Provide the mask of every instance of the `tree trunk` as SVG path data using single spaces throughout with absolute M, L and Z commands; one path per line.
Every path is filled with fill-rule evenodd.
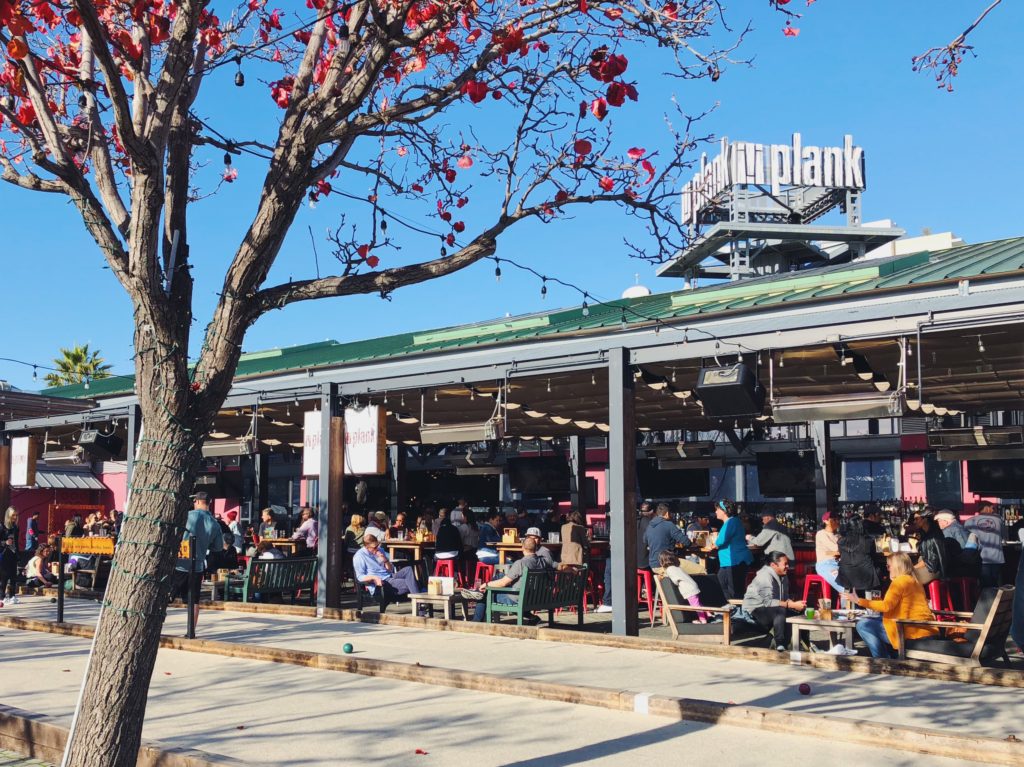
M 201 442 L 192 435 L 205 432 L 164 412 L 152 403 L 143 409 L 144 429 L 131 485 L 130 505 L 125 516 L 103 604 L 103 609 L 87 674 L 75 731 L 68 745 L 68 764 L 74 767 L 135 767 L 150 684 L 184 525 L 190 505 L 188 497 L 201 459 Z

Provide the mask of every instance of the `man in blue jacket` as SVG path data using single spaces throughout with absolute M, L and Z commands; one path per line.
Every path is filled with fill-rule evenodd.
M 193 596 L 193 626 L 197 625 L 199 612 L 199 595 L 202 578 L 207 566 L 206 559 L 207 551 L 220 552 L 223 548 L 223 536 L 219 524 L 210 510 L 210 500 L 207 492 L 198 492 L 193 495 L 194 507 L 189 513 L 184 538 L 187 542 L 190 536 L 195 536 L 196 550 L 194 571 L 189 571 L 189 559 L 178 558 L 175 571 L 174 594 L 187 603 L 190 589 Z
M 674 551 L 676 543 L 689 544 L 688 535 L 669 520 L 670 512 L 668 505 L 664 503 L 659 503 L 656 508 L 655 513 L 644 533 L 644 540 L 646 544 L 648 553 L 648 563 L 651 569 L 661 567 L 659 558 L 662 551 Z M 638 562 L 638 567 L 642 564 Z

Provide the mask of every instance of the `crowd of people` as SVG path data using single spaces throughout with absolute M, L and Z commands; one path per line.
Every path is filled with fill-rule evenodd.
M 857 623 L 857 630 L 873 657 L 892 657 L 896 646 L 896 620 L 932 620 L 925 589 L 930 582 L 957 577 L 977 578 L 982 588 L 1001 584 L 1006 530 L 990 504 L 982 504 L 979 513 L 963 521 L 952 511 L 927 509 L 914 514 L 903 531 L 915 542 L 916 560 L 898 550 L 879 558 L 875 539 L 887 534 L 875 508 L 842 520 L 827 511 L 815 536 L 813 569 L 841 598 L 870 612 Z M 521 508 L 477 512 L 462 497 L 452 506 L 397 513 L 393 519 L 383 510 L 346 515 L 343 537 L 349 574 L 385 605 L 424 588 L 412 563 L 391 560 L 386 541 L 413 538 L 433 542 L 432 559 L 454 560 L 460 572 L 470 573 L 474 564 L 498 565 L 498 545 L 511 527 L 521 543 L 519 557 L 494 577 L 464 592 L 477 603 L 473 618 L 483 620 L 485 590 L 515 585 L 527 571 L 605 564 L 591 561 L 591 530 L 578 510 L 553 509 L 540 515 Z M 696 512 L 685 526 L 675 520 L 668 504 L 644 502 L 638 511 L 636 564 L 669 580 L 681 599 L 697 608 L 714 603 L 704 600 L 695 576 L 707 575 L 707 558 L 717 563 L 715 600 L 742 601 L 741 614 L 772 635 L 776 648 L 789 648 L 789 617 L 807 606 L 790 595 L 790 574 L 796 560 L 792 535 L 772 508 L 761 510 L 759 529 L 740 517 L 736 504 L 721 500 L 712 513 Z M 321 532 L 314 509 L 302 507 L 296 524 L 266 508 L 251 528 L 241 522 L 235 509 L 214 514 L 208 494 L 197 491 L 185 534 L 196 536 L 197 552 L 194 572 L 185 558 L 177 562 L 173 594 L 186 599 L 190 590 L 197 601 L 202 576 L 221 570 L 239 571 L 247 558 L 276 559 L 284 558 L 281 537 L 288 538 L 289 549 L 300 555 L 317 551 Z M 38 513 L 29 514 L 23 525 L 15 508 L 5 511 L 0 537 L 0 599 L 16 600 L 20 580 L 30 589 L 55 586 L 56 538 L 41 531 Z M 119 535 L 123 513 L 97 511 L 84 518 L 73 514 L 63 528 L 66 537 Z M 605 566 L 604 590 L 597 612 L 612 612 L 611 568 Z M 928 636 L 933 628 L 908 629 L 907 638 Z M 701 624 L 714 619 L 698 609 L 695 620 Z M 543 543 L 558 540 L 557 557 Z M 756 559 L 763 565 L 747 579 Z M 697 548 L 705 555 L 702 560 L 692 554 Z M 503 592 L 498 602 L 515 598 Z

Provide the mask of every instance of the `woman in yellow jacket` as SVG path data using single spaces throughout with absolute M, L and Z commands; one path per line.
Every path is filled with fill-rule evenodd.
M 865 618 L 858 621 L 856 628 L 873 657 L 895 658 L 898 643 L 897 620 L 902 619 L 922 621 L 933 621 L 934 616 L 926 601 L 924 589 L 913 574 L 913 566 L 908 554 L 899 553 L 889 556 L 887 564 L 891 582 L 883 600 L 855 599 L 859 606 L 882 613 L 880 618 Z M 904 632 L 907 639 L 917 639 L 937 633 L 936 629 L 928 627 L 907 627 Z

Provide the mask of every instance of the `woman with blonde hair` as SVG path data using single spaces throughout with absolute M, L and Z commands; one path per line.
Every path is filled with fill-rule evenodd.
M 873 657 L 895 658 L 898 645 L 897 621 L 901 619 L 917 621 L 934 621 L 934 616 L 928 605 L 923 587 L 915 576 L 913 565 L 909 556 L 903 552 L 888 556 L 887 564 L 891 582 L 883 600 L 872 600 L 859 598 L 855 600 L 859 606 L 879 612 L 881 617 L 867 617 L 859 620 L 856 627 L 858 633 L 864 641 Z M 933 627 L 906 627 L 904 633 L 905 639 L 917 639 L 933 635 L 938 631 Z
M 12 506 L 7 508 L 4 518 L 2 534 L 2 538 L 6 539 L 8 535 L 14 535 L 16 548 L 17 548 L 19 527 L 18 529 L 18 524 L 19 512 Z
M 346 551 L 353 554 L 361 548 L 362 544 L 362 540 L 365 528 L 365 522 L 364 517 L 359 514 L 353 514 L 349 524 L 344 533 L 344 538 Z

